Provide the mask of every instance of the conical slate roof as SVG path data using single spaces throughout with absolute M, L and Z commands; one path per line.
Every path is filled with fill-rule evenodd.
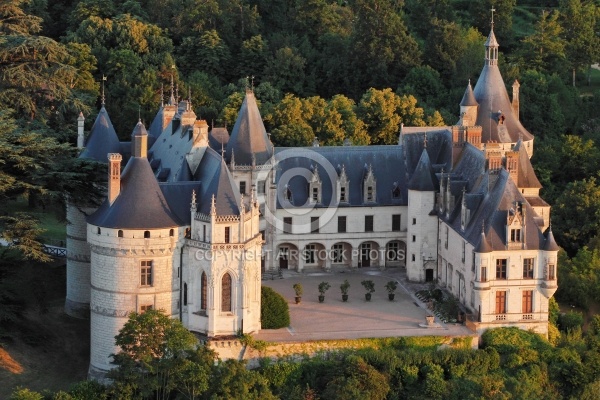
M 148 133 L 143 123 L 142 123 L 140 119 L 134 128 L 131 135 L 132 139 L 135 136 L 148 136 Z
M 239 190 L 232 177 L 225 163 L 224 158 L 208 147 L 198 168 L 199 174 L 197 179 L 202 181 L 202 189 L 199 200 L 200 205 L 198 211 L 204 214 L 210 214 L 212 198 L 214 194 L 217 215 L 239 215 L 240 212 L 239 207 L 241 197 Z
M 524 128 L 518 119 L 513 113 L 512 106 L 502 77 L 499 69 L 497 63 L 486 63 L 485 63 L 480 76 L 474 89 L 474 96 L 479 105 L 476 124 L 482 127 L 482 142 L 516 143 L 521 138 L 525 141 L 533 140 L 533 136 Z M 492 31 L 485 46 L 496 41 Z
M 233 154 L 235 164 L 244 165 L 253 165 L 253 158 L 256 165 L 263 165 L 273 156 L 273 147 L 268 137 L 253 93 L 248 91 L 239 112 L 238 117 L 231 133 L 231 136 L 227 144 L 226 153 L 226 160 L 230 163 Z
M 493 28 L 492 28 L 485 43 L 485 47 L 499 47 L 499 44 L 496 38 L 494 33 Z
M 472 87 L 470 81 L 469 82 L 466 89 L 462 99 L 460 103 L 460 106 L 477 106 L 478 104 L 475 98 Z
M 121 175 L 121 191 L 111 206 L 107 201 L 93 214 L 88 218 L 88 222 L 97 226 L 116 229 L 153 229 L 173 227 L 181 225 L 169 208 L 148 161 L 145 157 L 131 157 Z
M 493 251 L 492 247 L 487 239 L 485 234 L 484 229 L 482 229 L 481 234 L 480 241 L 474 251 L 477 253 L 489 253 Z
M 416 168 L 408 184 L 408 190 L 427 191 L 434 191 L 435 187 L 433 179 L 433 174 L 430 159 L 426 148 L 424 148 Z
M 107 162 L 107 153 L 119 153 L 121 149 L 119 140 L 106 109 L 103 104 L 93 125 L 86 142 L 85 147 L 79 157 L 93 159 L 103 162 Z
M 545 237 L 546 238 L 543 250 L 546 251 L 556 251 L 560 250 L 560 248 L 557 244 L 554 238 L 551 227 L 551 225 L 546 232 Z

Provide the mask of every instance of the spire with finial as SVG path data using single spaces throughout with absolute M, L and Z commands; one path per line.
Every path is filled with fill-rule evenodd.
M 194 189 L 192 192 L 191 210 L 192 212 L 196 212 L 197 210 L 196 196 L 196 192 Z
M 101 103 L 103 107 L 105 104 L 105 82 L 107 79 L 107 77 L 103 75 L 102 78 L 102 86 Z
M 161 92 L 160 98 L 161 96 L 161 108 L 164 107 L 164 84 L 161 83 L 161 90 L 160 94 Z
M 213 193 L 211 201 L 211 215 L 216 216 L 216 203 L 215 196 Z
M 491 28 L 490 33 L 487 40 L 485 44 L 486 50 L 485 59 L 486 65 L 497 65 L 498 59 L 498 49 L 499 45 L 496 39 L 494 32 L 494 27 L 493 14 L 495 11 L 494 7 L 491 10 L 492 14 L 491 23 Z

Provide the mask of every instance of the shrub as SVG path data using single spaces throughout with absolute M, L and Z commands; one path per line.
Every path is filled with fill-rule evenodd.
M 268 287 L 263 286 L 261 289 L 261 321 L 262 329 L 277 329 L 289 326 L 290 322 L 289 312 L 289 308 L 287 303 L 283 296 Z
M 582 313 L 574 311 L 570 311 L 560 315 L 558 320 L 559 328 L 563 331 L 569 331 L 579 327 L 580 329 L 583 325 L 584 321 Z

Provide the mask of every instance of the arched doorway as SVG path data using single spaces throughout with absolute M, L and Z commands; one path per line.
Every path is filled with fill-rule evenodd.
M 360 244 L 359 249 L 359 254 L 358 267 L 365 267 L 378 266 L 380 261 L 379 246 L 376 242 L 368 241 Z
M 297 269 L 298 265 L 299 254 L 298 249 L 294 244 L 288 243 L 279 244 L 276 256 L 279 269 Z

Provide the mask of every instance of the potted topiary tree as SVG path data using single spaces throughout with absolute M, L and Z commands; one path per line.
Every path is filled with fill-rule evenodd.
M 342 299 L 345 303 L 348 299 L 348 290 L 350 286 L 350 285 L 347 279 L 340 285 L 340 289 L 342 294 Z
M 319 294 L 318 298 L 320 303 L 324 302 L 324 295 L 327 290 L 330 289 L 330 285 L 328 282 L 322 281 L 318 286 L 318 290 L 320 294 Z
M 366 302 L 371 300 L 371 295 L 375 290 L 374 286 L 374 282 L 371 280 L 363 280 L 361 283 L 367 292 L 365 295 Z
M 396 281 L 392 280 L 386 283 L 385 287 L 388 292 L 388 299 L 391 301 L 393 301 L 395 297 L 395 291 L 397 288 L 398 284 Z
M 293 286 L 293 288 L 295 292 L 295 300 L 296 304 L 300 303 L 301 301 L 301 297 L 303 293 L 303 288 L 301 284 L 299 283 L 295 283 Z

